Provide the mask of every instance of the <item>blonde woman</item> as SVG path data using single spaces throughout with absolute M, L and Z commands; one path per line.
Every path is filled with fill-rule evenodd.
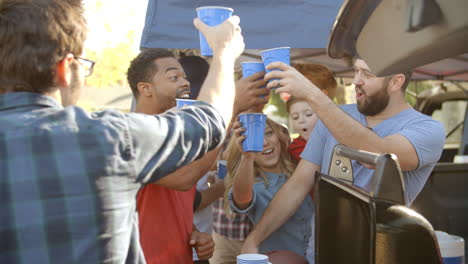
M 247 214 L 251 220 L 255 224 L 261 217 L 276 193 L 288 179 L 295 168 L 287 149 L 290 142 L 290 138 L 287 129 L 268 118 L 264 136 L 263 152 L 243 152 L 241 145 L 246 136 L 241 135 L 245 130 L 239 121 L 234 124 L 235 134 L 228 147 L 228 175 L 226 179 L 227 191 L 225 195 L 227 203 L 226 207 L 230 207 L 234 212 Z M 292 256 L 302 261 L 293 263 L 306 263 L 305 256 L 311 234 L 311 227 L 310 223 L 313 209 L 311 200 L 308 196 L 295 213 L 287 222 L 261 243 L 259 249 L 261 253 L 273 255 L 278 251 L 290 251 Z

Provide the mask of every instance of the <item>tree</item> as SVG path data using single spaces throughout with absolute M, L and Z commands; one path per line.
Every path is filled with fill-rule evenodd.
M 131 2 L 124 0 L 105 1 L 99 0 L 84 0 L 89 29 L 89 34 L 88 39 L 85 45 L 85 56 L 90 59 L 96 61 L 93 75 L 87 78 L 87 85 L 95 87 L 121 86 L 126 84 L 126 72 L 130 62 L 138 54 L 137 36 L 139 36 L 143 28 L 145 11 L 146 7 L 144 1 Z
M 131 60 L 136 56 L 136 52 L 132 48 L 131 38 L 128 42 L 121 42 L 111 47 L 106 47 L 101 50 L 87 50 L 87 56 L 91 59 L 96 61 L 96 64 L 93 75 L 87 79 L 87 85 L 97 87 L 121 86 L 126 84 L 126 73 Z M 132 32 L 127 32 L 128 36 L 134 33 Z

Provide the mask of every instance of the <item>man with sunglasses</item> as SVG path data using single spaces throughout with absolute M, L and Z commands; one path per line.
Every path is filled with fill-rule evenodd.
M 126 114 L 115 111 L 88 113 L 75 105 L 86 75 L 91 75 L 94 63 L 80 57 L 86 35 L 86 26 L 81 0 L 2 0 L 0 6 L 0 138 L 0 263 L 146 263 L 139 243 L 138 223 L 135 198 L 138 191 L 144 185 L 171 177 L 173 172 L 219 146 L 225 137 L 225 121 L 231 120 L 235 91 L 233 77 L 234 62 L 244 48 L 237 15 L 218 26 L 210 28 L 197 19 L 193 22 L 206 37 L 214 51 L 213 63 L 196 106 L 166 113 L 162 115 Z

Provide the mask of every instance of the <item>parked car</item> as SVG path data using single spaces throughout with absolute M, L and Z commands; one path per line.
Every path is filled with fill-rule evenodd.
M 468 17 L 466 13 L 468 6 L 468 0 L 401 0 L 397 1 L 385 0 L 349 0 L 344 2 L 333 28 L 328 47 L 329 57 L 352 59 L 358 57 L 363 58 L 377 76 L 384 76 L 405 71 L 454 56 L 465 58 L 468 51 Z M 414 211 L 418 212 L 430 222 L 434 229 L 461 236 L 468 242 L 468 192 L 464 189 L 468 184 L 468 163 L 453 163 L 455 155 L 468 155 L 468 124 L 466 110 L 467 93 L 463 88 L 456 91 L 446 91 L 442 88 L 435 88 L 419 94 L 416 109 L 437 119 L 444 123 L 447 134 L 447 143 L 440 161 L 435 167 L 423 190 L 411 206 Z M 379 254 L 377 248 L 390 246 L 381 237 L 380 245 L 378 241 L 370 247 L 371 257 L 359 263 L 381 263 L 376 260 Z M 384 263 L 404 263 L 404 261 L 395 260 L 396 256 L 405 258 L 397 252 L 412 251 L 418 245 L 410 245 L 409 247 L 387 250 L 395 253 L 384 259 Z M 371 214 L 365 219 L 376 228 L 370 230 L 370 237 L 374 231 L 377 238 L 379 225 L 372 222 L 375 212 L 377 220 L 382 212 L 378 210 L 370 210 Z M 425 250 L 420 250 L 421 255 L 432 256 L 434 248 L 428 243 Z M 347 263 L 356 263 L 357 258 L 349 254 Z M 345 207 L 336 207 L 335 213 L 345 212 Z M 398 181 L 398 175 L 394 172 L 393 179 Z M 351 229 L 346 229 L 352 234 L 359 235 Z M 457 74 L 466 74 L 467 71 L 461 71 Z M 322 241 L 322 245 L 333 245 Z M 405 216 L 401 219 L 410 219 L 410 216 Z M 393 229 L 398 233 L 402 229 Z M 344 198 L 351 203 L 352 199 Z M 465 246 L 465 257 L 468 251 Z M 336 236 L 334 242 L 340 239 Z M 326 223 L 328 218 L 321 221 Z M 463 58 L 460 63 L 466 62 Z
M 418 95 L 416 109 L 442 122 L 445 126 L 447 139 L 442 155 L 439 162 L 435 167 L 428 180 L 424 188 L 412 205 L 411 208 L 423 215 L 433 226 L 434 229 L 443 231 L 463 237 L 465 241 L 468 241 L 468 201 L 468 192 L 465 190 L 468 185 L 468 163 L 454 163 L 455 156 L 460 155 L 468 155 L 468 123 L 467 112 L 468 92 L 461 87 L 456 90 L 450 90 L 441 86 L 423 92 Z M 468 256 L 468 249 L 465 245 L 465 256 Z

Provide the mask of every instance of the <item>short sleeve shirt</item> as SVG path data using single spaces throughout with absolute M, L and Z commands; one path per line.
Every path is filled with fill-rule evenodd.
M 417 169 L 403 172 L 406 191 L 406 202 L 411 204 L 422 189 L 433 168 L 439 159 L 442 152 L 445 139 L 445 134 L 443 126 L 441 123 L 411 108 L 409 108 L 383 121 L 371 129 L 380 137 L 384 137 L 396 134 L 404 136 L 413 146 L 418 156 L 419 162 Z M 329 169 L 333 148 L 339 143 L 321 121 L 318 121 L 316 126 L 301 157 L 306 160 L 318 165 L 321 167 L 321 172 L 327 174 Z M 369 191 L 371 179 L 374 170 L 368 169 L 357 162 L 353 161 L 354 185 Z M 343 111 L 365 126 L 367 125 L 365 116 L 358 111 L 356 104 L 341 106 Z
M 403 172 L 404 182 L 406 191 L 405 198 L 407 205 L 411 203 L 422 189 L 430 174 L 433 168 L 439 159 L 442 151 L 445 140 L 445 134 L 443 126 L 440 122 L 434 120 L 430 117 L 420 113 L 411 108 L 403 111 L 383 121 L 371 129 L 379 136 L 382 137 L 399 134 L 405 137 L 413 146 L 418 156 L 419 162 L 417 169 Z M 331 159 L 334 147 L 339 143 L 323 123 L 319 120 L 316 125 L 301 156 L 303 159 L 313 163 L 319 165 L 322 173 L 328 174 Z M 352 161 L 354 180 L 354 185 L 369 191 L 372 176 L 375 170 L 367 169 L 356 161 Z M 358 111 L 356 104 L 339 106 L 344 112 L 363 125 L 367 127 L 366 117 Z M 307 257 L 309 262 L 313 264 L 314 254 L 314 234 L 309 243 L 309 247 Z M 314 223 L 312 220 L 311 224 L 313 229 Z

